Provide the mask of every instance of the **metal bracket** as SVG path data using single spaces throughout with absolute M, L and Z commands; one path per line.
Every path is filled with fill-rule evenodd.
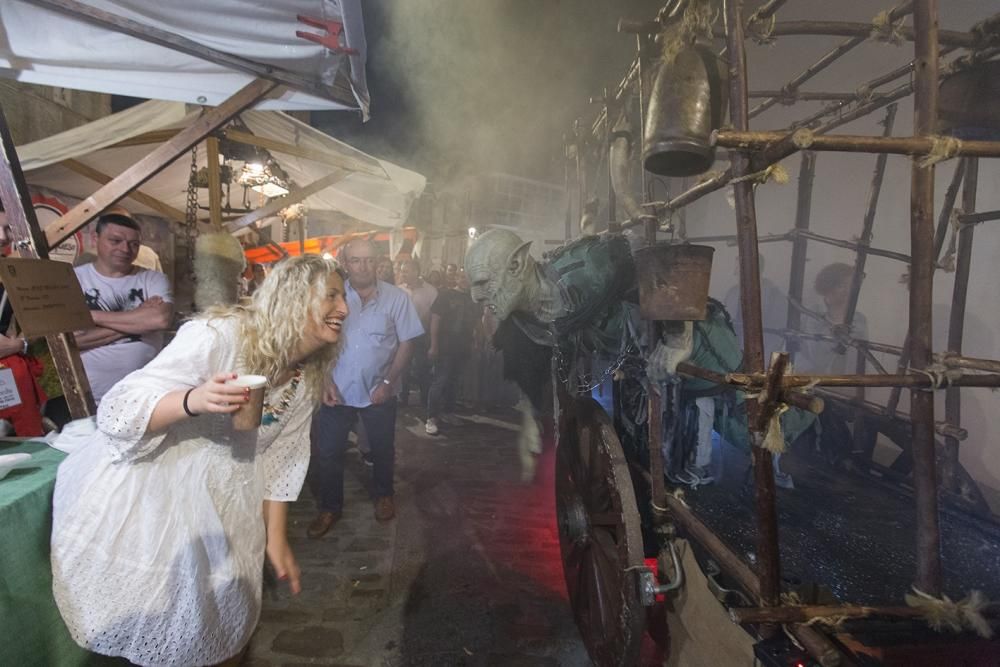
M 343 23 L 338 21 L 319 19 L 299 14 L 296 20 L 311 27 L 325 30 L 327 34 L 319 34 L 303 31 L 296 31 L 297 37 L 323 45 L 333 53 L 340 54 L 359 55 L 359 51 L 353 48 L 341 47 L 340 42 L 340 37 L 344 29 Z
M 720 568 L 714 560 L 710 559 L 706 563 L 704 569 L 708 587 L 713 596 L 724 605 L 729 606 L 733 603 L 729 596 L 735 596 L 743 606 L 750 606 L 751 603 L 741 591 L 734 589 L 728 589 L 724 587 L 718 582 L 717 577 L 722 573 Z
M 675 544 L 671 541 L 668 545 L 673 565 L 674 577 L 665 583 L 656 585 L 656 577 L 652 571 L 646 570 L 642 571 L 639 576 L 639 590 L 641 603 L 646 607 L 656 604 L 656 597 L 678 589 L 683 585 L 684 581 L 683 571 Z

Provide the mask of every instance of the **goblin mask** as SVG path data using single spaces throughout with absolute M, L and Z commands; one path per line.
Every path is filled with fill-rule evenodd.
M 515 234 L 506 230 L 495 229 L 488 231 L 474 241 L 468 250 L 465 260 L 465 270 L 471 286 L 471 297 L 478 303 L 484 303 L 498 319 L 505 320 L 516 310 L 530 310 L 533 296 L 537 290 L 534 261 L 528 253 L 530 242 L 525 242 Z

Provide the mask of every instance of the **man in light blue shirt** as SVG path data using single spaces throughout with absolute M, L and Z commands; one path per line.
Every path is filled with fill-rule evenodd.
M 412 352 L 413 340 L 424 333 L 418 316 L 408 296 L 399 288 L 378 280 L 375 275 L 377 256 L 371 243 L 365 240 L 355 240 L 342 247 L 339 257 L 347 270 L 346 297 L 349 310 L 342 334 L 344 345 L 327 387 L 313 428 L 314 473 L 312 477 L 312 489 L 320 512 L 308 529 L 309 538 L 320 538 L 340 519 L 343 506 L 344 455 L 349 433 L 359 416 L 368 436 L 373 462 L 373 491 L 376 520 L 387 521 L 395 515 L 393 495 L 394 441 L 397 393 Z

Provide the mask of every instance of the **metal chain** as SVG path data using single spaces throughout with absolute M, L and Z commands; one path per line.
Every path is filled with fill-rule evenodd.
M 592 374 L 577 374 L 575 379 L 576 383 L 575 391 L 570 385 L 570 379 L 568 369 L 568 364 L 558 343 L 554 347 L 554 354 L 556 358 L 556 371 L 558 380 L 576 395 L 586 394 L 601 385 L 615 372 L 619 369 L 628 357 L 636 351 L 635 347 L 630 341 L 622 350 L 617 359 L 602 372 L 598 379 L 594 380 Z
M 183 229 L 187 244 L 187 251 L 189 266 L 193 267 L 195 251 L 195 242 L 198 235 L 198 224 L 197 220 L 198 208 L 197 176 L 198 172 L 197 155 L 197 145 L 191 148 L 191 163 L 187 195 L 185 224 Z

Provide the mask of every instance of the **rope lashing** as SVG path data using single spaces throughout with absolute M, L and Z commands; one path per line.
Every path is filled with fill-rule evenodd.
M 747 174 L 741 177 L 735 178 L 729 182 L 733 185 L 741 182 L 752 181 L 758 184 L 763 184 L 772 180 L 778 184 L 786 184 L 789 180 L 789 175 L 786 169 L 780 163 L 776 163 L 760 171 Z
M 872 21 L 872 29 L 870 35 L 871 39 L 895 45 L 901 45 L 904 41 L 901 29 L 904 20 L 900 18 L 897 22 L 893 23 L 890 17 L 890 10 L 884 10 L 876 15 Z
M 758 12 L 754 12 L 748 20 L 746 26 L 747 34 L 759 45 L 773 45 L 777 39 L 773 37 L 773 33 L 776 23 L 776 14 L 770 17 L 769 21 L 760 17 Z
M 814 142 L 815 133 L 811 130 L 806 128 L 800 128 L 793 133 L 791 139 L 793 144 L 799 149 L 804 150 L 810 148 Z
M 789 410 L 789 405 L 779 402 L 769 420 L 767 431 L 762 443 L 762 448 L 774 454 L 783 454 L 787 449 L 781 423 L 781 416 Z
M 956 602 L 944 595 L 939 599 L 913 587 L 913 593 L 906 594 L 905 599 L 907 605 L 921 611 L 923 618 L 931 628 L 937 631 L 948 630 L 957 633 L 967 630 L 973 631 L 985 639 L 991 639 L 994 632 L 981 611 L 990 603 L 980 591 L 974 590 L 961 600 Z
M 933 363 L 922 369 L 910 367 L 908 366 L 907 371 L 927 377 L 932 383 L 932 387 L 922 388 L 925 391 L 933 391 L 950 387 L 952 383 L 963 376 L 961 369 L 953 368 L 941 363 Z
M 962 148 L 962 141 L 953 137 L 936 135 L 932 137 L 932 146 L 930 152 L 918 161 L 918 165 L 923 168 L 928 168 L 942 161 L 953 158 L 958 155 Z

